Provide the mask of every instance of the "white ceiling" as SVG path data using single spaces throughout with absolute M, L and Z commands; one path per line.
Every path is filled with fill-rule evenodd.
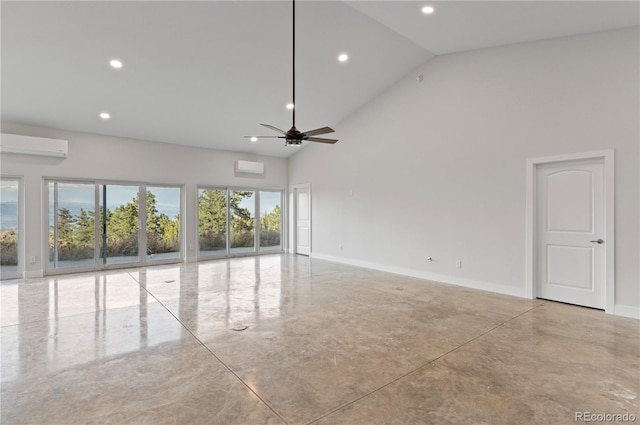
M 1 90 L 2 120 L 93 133 L 286 157 L 297 151 L 277 139 L 265 139 L 253 144 L 244 135 L 270 135 L 258 123 L 268 123 L 285 130 L 291 126 L 291 112 L 284 109 L 291 97 L 291 2 L 279 1 L 44 2 L 2 1 L 1 6 Z M 639 3 L 603 1 L 571 2 L 514 1 L 510 2 L 456 1 L 435 2 L 423 1 L 303 1 L 297 3 L 296 62 L 296 127 L 307 130 L 328 125 L 339 131 L 339 122 L 434 55 L 639 25 Z M 125 63 L 121 70 L 110 69 L 108 61 L 117 57 Z M 436 12 L 428 17 L 419 11 L 424 4 L 435 5 Z M 340 64 L 335 57 L 345 51 L 351 56 L 348 62 Z M 105 122 L 97 115 L 107 110 L 113 117 Z
M 439 55 L 463 51 L 608 30 L 639 25 L 640 10 L 638 1 L 439 1 L 434 2 L 424 1 L 349 1 L 348 4 L 402 35 L 435 55 Z M 417 12 L 425 3 L 434 6 L 435 11 L 429 18 Z

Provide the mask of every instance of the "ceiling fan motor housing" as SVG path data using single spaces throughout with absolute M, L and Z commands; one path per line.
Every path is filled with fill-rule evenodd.
M 286 146 L 297 146 L 301 145 L 303 139 L 304 139 L 305 135 L 298 130 L 297 130 L 295 126 L 293 126 L 286 134 L 285 136 Z

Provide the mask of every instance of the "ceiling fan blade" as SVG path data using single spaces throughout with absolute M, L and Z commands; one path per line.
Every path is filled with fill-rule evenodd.
M 286 132 L 273 126 L 266 124 L 259 124 L 265 127 L 273 130 L 282 134 L 286 134 Z
M 333 133 L 334 131 L 332 128 L 328 127 L 322 127 L 324 128 L 320 128 L 304 132 L 302 133 L 308 136 L 312 136 L 325 134 L 329 133 Z
M 326 143 L 330 144 L 334 144 L 339 141 L 337 140 L 339 139 L 331 139 L 312 137 L 310 137 L 306 139 L 307 141 L 316 142 Z
M 244 138 L 254 138 L 252 137 L 259 138 L 281 138 L 281 136 L 244 136 Z

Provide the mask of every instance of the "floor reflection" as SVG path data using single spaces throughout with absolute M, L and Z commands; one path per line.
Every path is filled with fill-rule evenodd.
M 24 368 L 24 359 L 29 359 L 27 368 L 35 368 L 37 363 L 51 371 L 72 367 L 106 358 L 113 358 L 168 342 L 176 341 L 183 337 L 185 329 L 196 334 L 201 331 L 226 331 L 239 324 L 254 325 L 262 321 L 279 318 L 284 309 L 291 309 L 297 299 L 293 279 L 312 273 L 307 267 L 299 267 L 295 262 L 283 261 L 286 257 L 276 255 L 268 256 L 151 267 L 117 272 L 111 271 L 65 275 L 29 281 L 16 281 L 0 285 L 2 300 L 2 326 L 8 330 L 3 337 L 3 381 L 20 375 Z M 15 339 L 11 339 L 11 332 L 5 327 L 15 326 Z M 20 337 L 22 332 L 28 334 L 27 338 Z
M 637 398 L 620 398 L 638 393 L 638 354 L 640 350 L 637 322 L 586 309 L 500 295 L 290 255 L 271 255 L 61 276 L 1 284 L 1 423 L 218 423 L 231 424 L 312 423 L 325 417 L 330 423 L 422 423 L 426 419 L 423 405 L 436 414 L 431 422 L 467 423 L 472 416 L 484 423 L 518 423 L 531 408 L 546 414 L 537 422 L 564 423 L 572 412 L 553 410 L 560 406 L 573 411 L 587 404 L 600 411 L 615 411 L 619 407 L 638 412 Z M 581 390 L 567 396 L 567 385 Z M 232 330 L 237 325 L 248 326 L 242 333 Z

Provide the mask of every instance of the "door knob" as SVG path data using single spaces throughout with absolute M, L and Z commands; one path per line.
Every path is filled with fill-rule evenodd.
M 592 240 L 589 242 L 593 243 L 602 244 L 604 243 L 604 240 L 602 239 L 598 239 L 596 240 Z

